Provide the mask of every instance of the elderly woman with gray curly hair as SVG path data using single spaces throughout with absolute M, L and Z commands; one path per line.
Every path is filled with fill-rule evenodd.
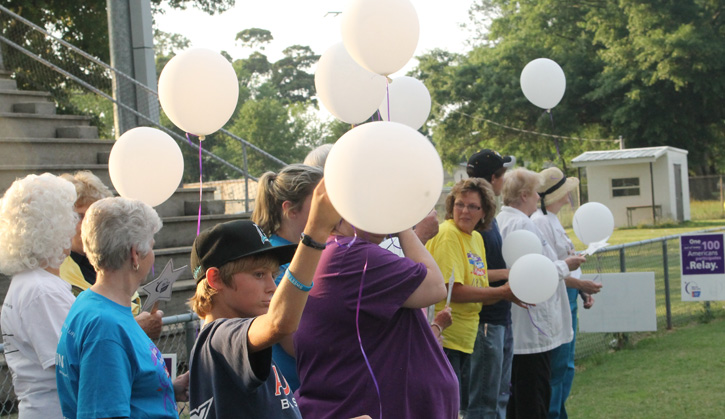
M 97 273 L 96 283 L 78 296 L 65 321 L 57 351 L 58 359 L 56 371 L 60 403 L 65 417 L 139 417 L 178 418 L 176 402 L 187 400 L 188 374 L 184 374 L 172 385 L 160 352 L 134 319 L 131 309 L 132 296 L 146 278 L 154 262 L 154 236 L 162 226 L 160 218 L 151 207 L 141 202 L 124 198 L 105 198 L 94 203 L 87 209 L 81 229 L 83 245 L 87 256 Z
M 59 277 L 59 267 L 69 252 L 77 218 L 73 208 L 76 197 L 75 187 L 67 181 L 47 173 L 39 176 L 31 175 L 15 181 L 0 200 L 0 271 L 12 277 L 0 314 L 4 345 L 5 358 L 11 371 L 14 388 L 19 400 L 19 417 L 24 419 L 33 418 L 49 419 L 62 417 L 56 389 L 55 370 L 55 355 L 62 324 L 75 299 L 68 284 Z

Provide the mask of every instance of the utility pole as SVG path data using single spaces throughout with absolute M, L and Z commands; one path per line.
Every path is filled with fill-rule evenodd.
M 157 85 L 150 0 L 107 0 L 111 66 L 131 77 L 152 90 L 157 92 Z M 116 101 L 146 116 L 152 121 L 159 123 L 159 106 L 156 97 L 123 77 L 118 77 L 114 72 L 113 77 L 113 96 Z M 151 124 L 148 120 L 139 117 L 114 103 L 114 125 L 116 138 L 130 129 L 140 126 L 147 126 Z

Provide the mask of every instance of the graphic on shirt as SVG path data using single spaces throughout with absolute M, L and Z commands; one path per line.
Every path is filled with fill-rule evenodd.
M 208 415 L 211 410 L 211 408 L 213 401 L 213 397 L 201 404 L 197 409 L 191 410 L 190 415 L 190 419 L 207 419 Z
M 283 391 L 285 396 L 290 393 L 291 389 L 286 379 L 282 374 L 278 372 L 276 365 L 272 365 L 272 369 L 275 377 L 276 382 L 275 389 L 275 396 L 280 396 Z M 281 382 L 284 381 L 284 384 Z
M 165 366 L 162 354 L 154 344 L 150 342 L 149 347 L 153 364 L 156 368 L 156 372 L 159 383 L 159 387 L 157 391 L 163 392 L 164 402 L 164 408 L 169 412 L 176 412 L 176 403 L 173 394 L 173 389 L 170 380 L 170 376 Z
M 486 275 L 486 268 L 485 263 L 480 256 L 470 252 L 467 252 L 467 256 L 469 263 L 472 267 L 472 273 L 474 277 L 474 283 L 471 285 L 478 287 L 483 287 L 484 284 L 481 278 Z

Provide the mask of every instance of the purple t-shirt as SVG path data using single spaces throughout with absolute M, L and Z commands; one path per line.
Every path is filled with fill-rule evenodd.
M 353 417 L 364 414 L 380 418 L 380 405 L 386 418 L 457 418 L 459 408 L 458 381 L 421 309 L 402 308 L 403 304 L 422 282 L 427 273 L 426 266 L 398 256 L 376 245 L 358 238 L 350 247 L 351 237 L 336 237 L 323 253 L 314 280 L 314 284 L 294 340 L 301 386 L 296 395 L 302 416 L 316 419 Z M 380 391 L 380 400 L 360 347 L 356 326 L 356 314 L 361 281 L 363 285 L 359 314 L 360 338 Z

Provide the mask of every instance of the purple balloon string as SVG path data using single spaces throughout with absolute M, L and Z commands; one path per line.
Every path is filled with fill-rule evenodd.
M 202 200 L 203 196 L 202 194 L 203 190 L 202 186 L 202 143 L 200 138 L 199 143 L 199 205 L 197 225 L 197 237 L 200 233 L 200 229 L 202 210 Z
M 368 263 L 368 256 L 366 253 L 366 259 L 361 278 L 358 297 L 356 313 L 356 326 L 357 336 L 361 351 L 362 354 L 369 372 L 371 376 L 377 393 L 379 404 L 380 414 L 380 418 L 382 419 L 382 401 L 378 384 L 370 363 L 367 356 L 362 343 L 359 324 L 359 319 L 361 300 L 364 282 L 365 277 Z
M 548 337 L 548 336 L 542 329 L 538 327 L 534 321 L 530 311 L 528 308 L 526 310 L 529 316 L 531 322 L 534 327 L 543 335 Z
M 334 240 L 335 244 L 339 247 L 343 247 L 350 248 L 356 241 L 358 237 L 357 232 L 354 226 L 350 225 L 353 229 L 354 234 L 353 239 L 351 242 L 346 245 L 345 244 L 341 244 L 338 240 L 338 236 L 336 235 L 334 236 Z
M 392 120 L 391 119 L 390 114 L 390 101 L 389 84 L 389 80 L 386 76 L 386 93 L 387 105 L 388 121 Z

